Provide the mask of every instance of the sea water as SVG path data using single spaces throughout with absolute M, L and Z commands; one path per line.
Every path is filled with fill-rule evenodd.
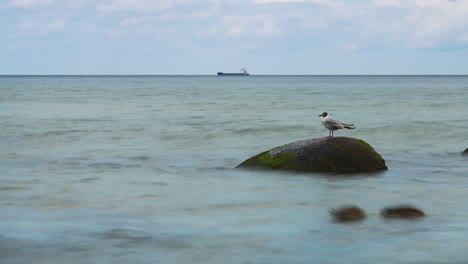
M 468 76 L 120 76 L 1 76 L 0 84 L 0 263 L 362 263 L 467 263 L 468 251 L 468 157 L 460 154 L 468 145 Z M 327 136 L 328 132 L 321 124 L 319 114 L 325 111 L 340 121 L 355 124 L 356 130 L 336 131 L 334 136 L 347 136 L 365 140 L 385 158 L 389 171 L 377 174 L 352 176 L 319 174 L 302 174 L 240 170 L 233 167 L 253 155 L 290 142 Z M 428 217 L 418 220 L 385 220 L 378 213 L 383 207 L 408 203 L 425 211 Z M 368 213 L 366 221 L 349 224 L 333 222 L 328 211 L 344 204 L 358 205 Z

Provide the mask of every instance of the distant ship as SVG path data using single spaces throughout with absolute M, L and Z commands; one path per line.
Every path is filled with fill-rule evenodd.
M 239 73 L 228 73 L 218 72 L 217 75 L 221 75 L 236 76 L 248 76 L 250 75 L 245 68 L 241 68 Z

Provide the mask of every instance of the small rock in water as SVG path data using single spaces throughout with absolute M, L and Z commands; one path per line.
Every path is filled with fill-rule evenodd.
M 468 148 L 464 150 L 461 154 L 464 155 L 468 155 Z
M 347 222 L 358 221 L 362 220 L 366 218 L 366 213 L 360 208 L 356 206 L 342 206 L 339 208 L 330 210 L 330 214 L 336 221 L 343 222 Z
M 410 219 L 423 217 L 426 215 L 423 211 L 412 206 L 396 206 L 394 207 L 388 207 L 381 210 L 381 215 L 386 218 L 391 218 Z

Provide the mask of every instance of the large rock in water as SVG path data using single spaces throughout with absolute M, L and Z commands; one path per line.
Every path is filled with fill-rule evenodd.
M 365 141 L 353 138 L 345 137 L 327 137 L 312 139 L 292 143 L 266 151 L 244 161 L 236 168 L 244 168 L 306 172 L 356 173 L 366 173 L 377 172 L 387 170 L 384 159 Z

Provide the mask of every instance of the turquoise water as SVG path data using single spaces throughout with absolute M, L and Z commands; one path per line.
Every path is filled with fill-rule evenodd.
M 459 154 L 468 146 L 468 76 L 254 76 L 246 77 L 190 76 L 48 76 L 36 77 L 0 76 L 0 148 L 0 263 L 11 263 L 461 263 L 467 260 L 468 234 L 468 157 Z M 251 156 L 274 147 L 295 141 L 329 135 L 317 116 L 324 111 L 343 122 L 356 124 L 356 130 L 337 131 L 334 135 L 360 138 L 371 144 L 386 160 L 389 170 L 379 174 L 348 177 L 313 174 L 268 173 L 232 169 Z M 417 221 L 385 220 L 378 215 L 381 208 L 397 204 L 411 204 L 425 211 L 428 217 Z M 356 204 L 367 212 L 368 219 L 360 223 L 342 224 L 331 221 L 328 211 L 343 204 Z

